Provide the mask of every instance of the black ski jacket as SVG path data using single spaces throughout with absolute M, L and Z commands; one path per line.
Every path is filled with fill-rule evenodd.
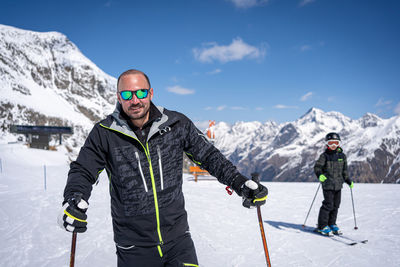
M 197 164 L 199 164 L 222 183 L 230 186 L 237 192 L 246 179 L 237 171 L 236 167 L 221 154 L 206 138 L 187 117 L 180 113 L 157 107 L 161 115 L 152 123 L 145 143 L 140 142 L 123 115 L 119 102 L 115 111 L 105 119 L 95 125 L 80 151 L 77 160 L 71 163 L 67 182 L 64 193 L 64 202 L 72 197 L 75 192 L 83 193 L 83 198 L 88 201 L 92 188 L 102 170 L 106 169 L 110 183 L 111 209 L 113 222 L 114 240 L 118 246 L 150 246 L 159 245 L 177 238 L 189 230 L 182 191 L 182 179 L 183 157 L 184 151 Z
M 327 149 L 321 154 L 319 158 L 316 162 L 314 168 L 314 172 L 318 178 L 323 173 L 327 178 L 322 184 L 322 188 L 325 190 L 341 190 L 344 182 L 351 184 L 351 180 L 349 177 L 347 167 L 347 158 L 340 147 L 334 151 Z

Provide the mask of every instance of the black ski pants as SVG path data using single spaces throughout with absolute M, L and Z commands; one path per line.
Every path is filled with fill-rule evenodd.
M 159 247 L 158 246 L 144 247 L 135 247 L 128 249 L 124 249 L 117 246 L 118 267 L 181 267 L 185 266 L 198 267 L 198 263 L 194 245 L 189 232 L 176 240 L 166 243 Z
M 318 228 L 322 230 L 325 226 L 330 225 L 336 224 L 337 215 L 341 200 L 341 190 L 323 190 L 323 194 L 324 198 L 322 205 L 319 212 L 318 221 Z

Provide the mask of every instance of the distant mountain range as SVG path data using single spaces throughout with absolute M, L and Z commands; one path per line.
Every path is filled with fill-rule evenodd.
M 66 139 L 64 143 L 72 157 L 77 153 L 85 138 L 95 122 L 112 112 L 115 102 L 116 79 L 106 74 L 82 54 L 79 50 L 65 35 L 55 32 L 41 33 L 18 29 L 0 24 L 0 139 L 10 138 L 9 124 L 29 124 L 74 127 L 74 135 Z M 238 122 L 231 126 L 223 122 L 217 123 L 215 127 L 216 140 L 215 145 L 247 175 L 255 171 L 259 172 L 264 181 L 317 181 L 312 169 L 316 159 L 324 149 L 324 136 L 331 131 L 338 132 L 342 138 L 342 146 L 348 157 L 350 175 L 357 182 L 378 182 L 391 183 L 400 182 L 400 116 L 384 119 L 369 113 L 357 120 L 353 120 L 338 112 L 325 112 L 319 109 L 313 108 L 296 121 L 279 124 L 272 122 Z
M 342 140 L 342 147 L 348 158 L 350 176 L 357 182 L 378 182 L 389 183 L 400 182 L 400 116 L 396 116 L 389 119 L 383 119 L 373 114 L 368 113 L 358 120 L 353 120 L 338 112 L 326 112 L 312 107 L 305 115 L 293 122 L 278 124 L 271 122 L 262 123 L 258 122 L 238 122 L 232 126 L 222 122 L 215 124 L 216 146 L 230 159 L 235 163 L 242 172 L 248 175 L 252 172 L 259 172 L 263 180 L 268 181 L 317 181 L 313 171 L 313 167 L 317 158 L 325 150 L 324 137 L 329 132 L 338 132 Z

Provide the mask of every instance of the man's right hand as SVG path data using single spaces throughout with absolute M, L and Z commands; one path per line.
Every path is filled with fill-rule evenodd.
M 71 232 L 84 233 L 87 229 L 87 220 L 86 222 L 87 217 L 86 212 L 88 207 L 88 203 L 83 199 L 81 193 L 75 193 L 73 197 L 69 199 L 63 206 L 62 210 L 58 217 L 58 222 L 59 226 L 67 231 Z
M 320 182 L 324 182 L 327 178 L 324 174 L 321 174 L 319 177 Z

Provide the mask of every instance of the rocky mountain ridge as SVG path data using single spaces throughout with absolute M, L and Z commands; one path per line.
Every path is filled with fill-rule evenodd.
M 215 125 L 216 145 L 222 152 L 238 166 L 239 170 L 248 175 L 252 172 L 256 171 L 260 173 L 263 180 L 268 181 L 317 181 L 313 172 L 313 167 L 317 158 L 325 150 L 324 137 L 329 132 L 338 132 L 342 139 L 342 146 L 348 158 L 350 176 L 357 182 L 394 183 L 400 181 L 400 115 L 387 119 L 383 119 L 374 114 L 368 113 L 358 120 L 351 119 L 338 112 L 325 112 L 316 108 L 311 108 L 307 113 L 295 121 L 278 124 L 274 122 L 267 122 L 263 124 L 259 122 L 238 122 L 231 126 L 222 122 Z

